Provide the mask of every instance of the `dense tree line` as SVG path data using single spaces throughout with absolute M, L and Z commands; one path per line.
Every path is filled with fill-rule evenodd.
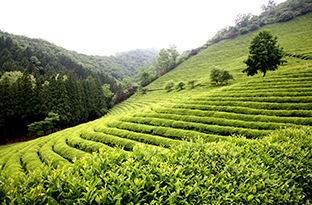
M 16 41 L 11 38 L 13 36 L 4 36 L 9 34 L 0 32 L 0 77 L 5 72 L 16 71 L 20 71 L 22 72 L 26 69 L 31 74 L 37 77 L 42 76 L 40 77 L 49 78 L 53 75 L 56 75 L 61 72 L 67 74 L 70 72 L 75 72 L 79 80 L 85 79 L 89 76 L 95 77 L 99 76 L 101 84 L 109 84 L 110 88 L 113 93 L 118 93 L 122 89 L 115 79 L 106 73 L 98 71 L 94 71 L 85 67 L 69 56 L 64 54 L 63 52 L 58 52 L 56 53 L 51 50 L 45 50 L 38 48 L 39 49 L 34 49 L 29 46 L 25 46 L 22 42 Z M 34 39 L 35 43 L 36 39 Z M 39 42 L 41 40 L 37 40 Z
M 139 64 L 147 64 L 153 55 L 154 50 L 148 50 L 140 54 L 142 56 L 137 59 L 136 56 L 140 50 L 116 54 L 116 56 L 104 57 L 101 60 L 99 56 L 88 56 L 69 51 L 43 40 L 39 39 L 31 39 L 26 37 L 13 35 L 0 31 L 0 133 L 0 142 L 1 144 L 28 134 L 40 134 L 52 129 L 68 127 L 97 118 L 106 113 L 109 108 L 114 104 L 112 99 L 114 94 L 120 93 L 123 89 L 133 87 L 126 85 L 131 84 L 131 80 L 123 78 L 130 73 L 135 73 L 135 67 Z M 112 63 L 118 71 L 115 77 L 103 72 L 104 68 L 111 68 Z M 125 75 L 118 75 L 125 66 L 128 68 Z M 125 79 L 121 84 L 114 78 Z M 132 62 L 127 67 L 128 59 Z M 112 73 L 114 69 L 110 71 Z
M 138 73 L 140 67 L 152 64 L 152 60 L 157 54 L 159 50 L 154 48 L 148 49 L 137 49 L 125 52 L 120 52 L 110 56 L 94 56 L 82 54 L 59 47 L 49 42 L 42 39 L 34 39 L 28 38 L 24 36 L 15 35 L 0 31 L 0 35 L 12 38 L 14 40 L 18 43 L 21 48 L 25 49 L 28 47 L 35 51 L 42 54 L 42 55 L 46 54 L 54 59 L 61 59 L 61 62 L 67 65 L 63 65 L 68 69 L 69 64 L 70 65 L 76 64 L 80 67 L 86 68 L 85 70 L 96 72 L 104 72 L 120 81 L 126 78 L 134 79 Z M 75 71 L 78 77 L 81 75 Z M 87 74 L 83 77 L 89 76 L 91 74 Z M 58 66 L 57 68 L 62 68 Z
M 21 136 L 28 134 L 27 125 L 36 122 L 42 121 L 47 117 L 49 113 L 54 113 L 58 115 L 57 127 L 62 128 L 72 126 L 84 122 L 95 119 L 106 113 L 110 105 L 113 95 L 107 88 L 109 86 L 102 86 L 100 78 L 97 76 L 94 78 L 90 76 L 80 82 L 74 71 L 65 76 L 62 72 L 57 75 L 53 75 L 45 81 L 41 78 L 32 78 L 26 69 L 22 75 L 14 75 L 19 77 L 14 77 L 10 79 L 8 75 L 3 75 L 0 81 L 0 105 L 1 109 L 0 116 L 0 122 L 1 144 Z

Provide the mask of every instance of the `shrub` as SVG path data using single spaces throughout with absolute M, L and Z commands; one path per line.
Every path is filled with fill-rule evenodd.
M 120 93 L 116 98 L 114 102 L 116 104 L 117 104 L 127 99 L 128 98 L 126 94 L 122 91 Z
M 185 85 L 185 83 L 181 81 L 182 82 L 180 82 L 174 87 L 178 90 L 182 90 Z
M 259 21 L 258 23 L 260 27 L 264 26 L 266 24 L 262 21 Z
M 198 50 L 197 49 L 193 49 L 191 53 L 191 55 L 195 55 L 198 54 Z
M 216 83 L 217 85 L 219 81 L 219 77 L 221 74 L 220 75 L 221 71 L 221 70 L 217 68 L 213 68 L 211 71 L 210 76 L 211 81 L 217 82 Z
M 159 73 L 155 75 L 155 78 L 159 78 L 157 77 L 162 76 L 167 73 L 164 71 L 160 71 Z
M 222 70 L 221 75 L 219 80 L 221 84 L 222 83 L 225 82 L 227 85 L 228 81 L 229 80 L 234 79 L 233 76 L 228 72 L 230 71 L 225 71 L 227 70 L 223 71 Z
M 229 38 L 233 38 L 237 36 L 236 32 L 232 32 L 232 33 L 227 34 L 228 39 Z
M 138 86 L 133 86 L 132 88 L 128 88 L 128 91 L 130 96 L 134 94 L 135 94 L 136 90 L 137 92 Z
M 252 26 L 251 24 L 249 30 L 252 31 L 256 30 L 260 27 L 256 24 L 252 24 Z
M 186 83 L 192 88 L 196 87 L 195 86 L 195 82 L 198 80 L 190 80 Z
M 239 29 L 239 33 L 243 35 L 244 34 L 248 33 L 249 31 L 250 30 L 246 27 L 243 27 Z
M 295 16 L 293 12 L 291 11 L 287 11 L 283 12 L 280 16 L 279 15 L 278 22 L 285 22 L 290 20 L 294 18 Z
M 172 90 L 174 86 L 174 84 L 173 80 L 168 81 L 164 86 L 164 89 L 168 91 Z
M 304 14 L 309 13 L 307 12 L 311 11 L 312 6 L 311 8 L 311 6 L 306 6 L 306 7 L 299 10 L 299 12 L 301 15 Z
M 216 38 L 212 40 L 216 43 L 220 41 L 222 39 L 218 38 Z
M 213 81 L 217 83 L 215 84 L 224 83 L 222 82 L 228 83 L 228 80 L 233 79 L 233 76 L 228 72 L 230 71 L 222 70 L 221 70 L 217 68 L 213 68 L 211 71 L 210 76 L 211 81 Z
M 145 87 L 143 87 L 139 89 L 141 90 L 143 94 L 147 94 L 145 93 L 149 90 Z

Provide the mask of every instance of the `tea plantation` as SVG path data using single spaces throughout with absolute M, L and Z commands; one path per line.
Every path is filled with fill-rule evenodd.
M 70 128 L 30 141 L 0 147 L 0 201 L 6 204 L 145 204 L 305 204 L 311 204 L 312 191 L 312 129 L 312 54 L 312 12 L 287 22 L 264 26 L 278 37 L 278 41 L 287 54 L 287 62 L 277 70 L 268 72 L 264 79 L 261 74 L 248 78 L 242 71 L 245 66 L 243 62 L 247 57 L 250 40 L 259 31 L 254 31 L 238 37 L 221 41 L 207 48 L 147 86 L 150 91 L 145 94 L 137 93 L 130 98 L 114 107 L 107 115 L 97 120 Z M 217 67 L 227 70 L 235 77 L 228 84 L 216 85 L 209 80 L 210 70 Z M 194 88 L 187 86 L 180 91 L 174 90 L 168 92 L 162 89 L 164 84 L 171 79 L 176 83 L 182 81 L 197 80 Z

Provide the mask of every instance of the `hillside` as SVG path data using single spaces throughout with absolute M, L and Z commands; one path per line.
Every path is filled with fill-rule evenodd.
M 115 56 L 89 56 L 70 51 L 40 39 L 34 39 L 2 32 L 0 31 L 0 119 L 0 144 L 12 141 L 24 139 L 27 134 L 44 134 L 48 130 L 70 127 L 77 124 L 98 118 L 107 112 L 108 109 L 113 106 L 112 98 L 114 94 L 118 93 L 124 89 L 128 89 L 124 83 L 119 81 L 125 78 L 130 78 L 134 79 L 141 66 L 148 65 L 153 57 L 157 54 L 157 49 L 143 49 L 120 53 Z M 43 123 L 48 123 L 44 121 L 50 112 L 59 114 L 59 123 L 53 122 L 51 126 Z M 28 126 L 34 123 L 37 131 L 30 132 Z M 129 82 L 132 84 L 131 79 L 125 79 Z
M 70 51 L 42 39 L 34 39 L 23 36 L 16 35 L 5 32 L 0 31 L 0 36 L 9 37 L 13 39 L 23 49 L 30 48 L 38 53 L 37 57 L 44 54 L 48 54 L 49 58 L 62 58 L 60 59 L 68 58 L 75 63 L 83 66 L 83 68 L 97 72 L 104 72 L 115 78 L 119 80 L 126 78 L 134 79 L 139 71 L 139 68 L 147 65 L 151 65 L 152 61 L 151 61 L 158 53 L 158 49 L 138 49 L 126 52 L 122 52 L 118 53 L 114 56 L 92 56 L 78 53 L 74 51 Z M 51 69 L 43 67 L 46 72 Z
M 259 31 L 253 31 L 235 38 L 221 41 L 207 48 L 147 86 L 150 91 L 146 93 L 138 93 L 111 109 L 108 114 L 97 120 L 66 129 L 32 141 L 0 147 L 0 164 L 4 173 L 8 172 L 12 175 L 36 170 L 41 166 L 44 174 L 33 173 L 20 193 L 16 187 L 23 186 L 12 179 L 7 179 L 2 175 L 6 185 L 1 191 L 0 197 L 4 198 L 9 191 L 20 197 L 25 192 L 30 199 L 41 201 L 58 200 L 64 203 L 70 199 L 84 198 L 87 202 L 118 203 L 164 203 L 168 204 L 181 203 L 241 203 L 246 204 L 309 203 L 311 199 L 311 129 L 307 127 L 312 124 L 312 40 L 312 12 L 286 22 L 264 26 L 263 29 L 270 29 L 273 34 L 278 36 L 278 41 L 287 53 L 287 62 L 277 70 L 268 72 L 266 78 L 262 78 L 261 74 L 249 78 L 242 72 L 251 39 Z M 209 79 L 210 70 L 215 67 L 229 70 L 235 79 L 228 84 L 217 86 L 211 83 Z M 163 86 L 169 79 L 175 82 L 197 80 L 194 88 L 187 86 L 181 91 L 174 90 L 169 92 L 163 90 Z M 33 192 L 27 191 L 27 186 L 33 186 L 32 183 L 38 183 Z M 92 152 L 97 152 L 101 147 L 101 151 L 90 158 Z M 86 157 L 82 162 L 74 159 Z M 65 164 L 65 168 L 52 170 Z M 53 185 L 47 181 L 58 181 Z M 38 197 L 42 192 L 45 198 Z M 289 128 L 277 132 L 280 128 Z M 123 147 L 123 150 L 114 147 Z

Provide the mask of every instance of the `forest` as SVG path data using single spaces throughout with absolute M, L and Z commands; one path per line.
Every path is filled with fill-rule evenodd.
M 31 39 L 11 34 L 0 32 L 0 105 L 1 109 L 0 118 L 0 134 L 1 132 L 0 144 L 4 143 L 29 134 L 29 129 L 27 126 L 37 121 L 38 123 L 30 127 L 35 130 L 31 134 L 44 134 L 49 130 L 58 129 L 72 126 L 84 122 L 95 119 L 105 114 L 114 104 L 112 101 L 114 95 L 127 88 L 125 83 L 119 81 L 113 76 L 105 71 L 104 63 L 110 65 L 106 68 L 112 72 L 118 72 L 113 69 L 126 69 L 120 64 L 127 65 L 126 58 L 131 59 L 135 63 L 129 66 L 129 73 L 134 72 L 133 69 L 139 63 L 148 65 L 148 62 L 154 54 L 148 53 L 154 49 L 148 50 L 136 50 L 117 54 L 117 57 L 112 56 L 108 57 L 102 57 L 102 64 L 98 65 L 91 61 L 93 57 L 71 52 L 40 39 Z M 50 112 L 58 115 L 58 120 L 48 123 L 44 120 Z M 85 57 L 86 59 L 81 58 L 84 64 L 74 58 L 71 54 Z M 126 75 L 126 71 L 124 75 L 115 74 L 122 80 Z M 145 56 L 144 60 L 139 56 Z
M 80 54 L 75 51 L 71 51 L 55 45 L 49 42 L 42 39 L 34 39 L 23 36 L 15 35 L 5 32 L 0 32 L 0 36 L 9 37 L 13 40 L 18 43 L 19 47 L 24 50 L 28 49 L 36 52 L 37 58 L 41 58 L 39 56 L 45 54 L 51 58 L 62 63 L 62 65 L 66 67 L 61 69 L 73 69 L 68 66 L 73 63 L 83 67 L 89 70 L 97 72 L 104 72 L 119 81 L 123 80 L 124 78 L 128 78 L 134 80 L 139 71 L 139 68 L 143 66 L 148 66 L 152 64 L 152 60 L 158 53 L 159 49 L 155 48 L 145 49 L 137 49 L 125 52 L 119 52 L 114 55 L 108 56 L 99 56 Z M 47 65 L 43 65 L 42 68 L 46 72 L 52 69 L 49 67 L 44 67 Z M 62 61 L 71 61 L 71 63 L 64 65 Z M 52 66 L 50 60 L 49 62 L 51 66 L 56 67 L 54 63 Z M 44 59 L 41 63 L 45 63 Z M 60 68 L 59 64 L 57 67 Z
M 100 117 L 108 111 L 113 94 L 109 89 L 109 84 L 102 86 L 99 76 L 94 77 L 90 76 L 86 79 L 79 81 L 75 73 L 71 71 L 67 76 L 61 73 L 56 76 L 54 74 L 48 81 L 44 81 L 40 78 L 35 78 L 26 71 L 23 73 L 17 71 L 8 73 L 1 78 L 0 83 L 0 103 L 1 109 L 0 122 L 1 144 L 8 142 L 8 141 L 28 134 L 28 130 L 27 126 L 35 122 L 42 122 L 32 127 L 36 130 L 33 134 L 44 134 L 46 131 L 68 127 Z M 51 112 L 57 114 L 58 118 L 49 123 L 45 123 L 44 119 Z

